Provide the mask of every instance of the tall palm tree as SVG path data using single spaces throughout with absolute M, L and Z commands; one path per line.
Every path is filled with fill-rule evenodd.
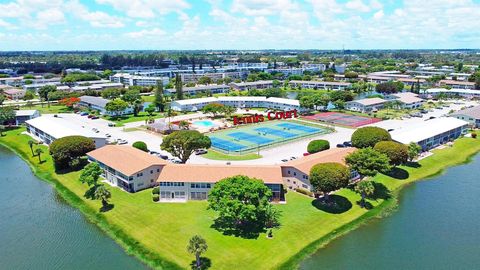
M 189 243 L 187 247 L 187 251 L 190 253 L 195 255 L 196 259 L 196 265 L 197 269 L 200 269 L 201 263 L 200 258 L 201 254 L 207 251 L 208 247 L 208 246 L 205 239 L 198 235 L 194 235 L 189 241 Z
M 42 153 L 44 153 L 42 149 L 41 148 L 37 148 L 36 150 L 35 148 L 35 152 L 38 157 L 39 163 L 42 163 L 41 156 Z
M 355 191 L 361 194 L 361 205 L 360 205 L 362 208 L 365 207 L 365 201 L 366 197 L 373 195 L 375 191 L 375 187 L 372 181 L 361 181 L 357 183 L 354 189 L 355 189 Z
M 95 190 L 94 194 L 94 198 L 98 200 L 101 200 L 104 207 L 108 205 L 108 201 L 111 197 L 111 194 L 109 190 L 103 185 L 98 185 Z
M 30 140 L 29 139 L 28 144 L 31 150 L 32 156 L 34 156 L 34 152 L 33 147 L 36 143 L 34 140 Z

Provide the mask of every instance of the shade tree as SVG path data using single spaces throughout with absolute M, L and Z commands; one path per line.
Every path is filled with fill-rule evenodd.
M 321 163 L 313 166 L 310 171 L 309 176 L 309 180 L 313 188 L 316 193 L 323 193 L 325 201 L 329 201 L 329 193 L 336 190 L 346 187 L 348 185 L 351 175 L 349 168 L 342 164 L 333 162 L 329 162 L 327 163 Z

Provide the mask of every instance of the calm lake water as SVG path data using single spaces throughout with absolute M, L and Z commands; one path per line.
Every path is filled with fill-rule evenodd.
M 105 235 L 94 225 L 89 223 L 84 219 L 79 211 L 66 204 L 56 193 L 51 186 L 35 177 L 25 163 L 13 153 L 0 146 L 0 203 L 1 207 L 0 216 L 0 269 L 100 269 L 104 270 L 113 269 L 146 269 L 139 261 L 128 255 L 112 240 Z
M 409 186 L 401 192 L 399 209 L 389 217 L 372 222 L 332 242 L 302 264 L 301 269 L 424 269 L 479 269 L 480 265 L 480 155 L 477 155 L 471 163 L 451 168 L 446 173 L 428 181 L 419 182 Z

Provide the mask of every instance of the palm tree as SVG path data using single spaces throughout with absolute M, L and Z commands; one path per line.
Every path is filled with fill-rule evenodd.
M 171 109 L 171 107 L 169 107 L 166 113 L 166 115 L 168 118 L 168 126 L 171 131 L 171 117 L 172 117 L 176 116 L 176 112 Z
M 201 263 L 200 258 L 201 254 L 207 251 L 208 247 L 208 246 L 205 239 L 198 235 L 194 235 L 189 241 L 189 243 L 187 247 L 187 251 L 190 253 L 195 255 L 196 259 L 196 263 L 197 269 L 200 269 Z
M 98 200 L 101 200 L 104 207 L 108 205 L 108 201 L 111 197 L 111 193 L 110 192 L 104 185 L 101 184 L 97 186 L 94 192 L 94 198 Z
M 375 190 L 375 187 L 372 181 L 361 181 L 355 185 L 355 191 L 361 194 L 361 206 L 362 208 L 365 207 L 365 198 L 374 194 Z
M 0 137 L 3 136 L 3 131 L 5 130 L 5 126 L 4 125 L 0 125 Z
M 29 139 L 28 144 L 31 150 L 32 156 L 34 156 L 33 145 L 37 144 L 36 143 L 34 140 L 30 140 Z
M 35 152 L 38 157 L 39 163 L 42 163 L 41 156 L 42 153 L 44 153 L 42 149 L 41 148 L 37 148 L 36 150 L 35 148 Z

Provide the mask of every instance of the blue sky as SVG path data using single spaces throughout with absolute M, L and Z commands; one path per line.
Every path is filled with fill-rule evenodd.
M 343 45 L 348 49 L 480 48 L 480 0 L 261 0 L 52 0 L 0 0 L 0 50 L 100 50 L 123 49 L 287 49 L 341 49 Z

